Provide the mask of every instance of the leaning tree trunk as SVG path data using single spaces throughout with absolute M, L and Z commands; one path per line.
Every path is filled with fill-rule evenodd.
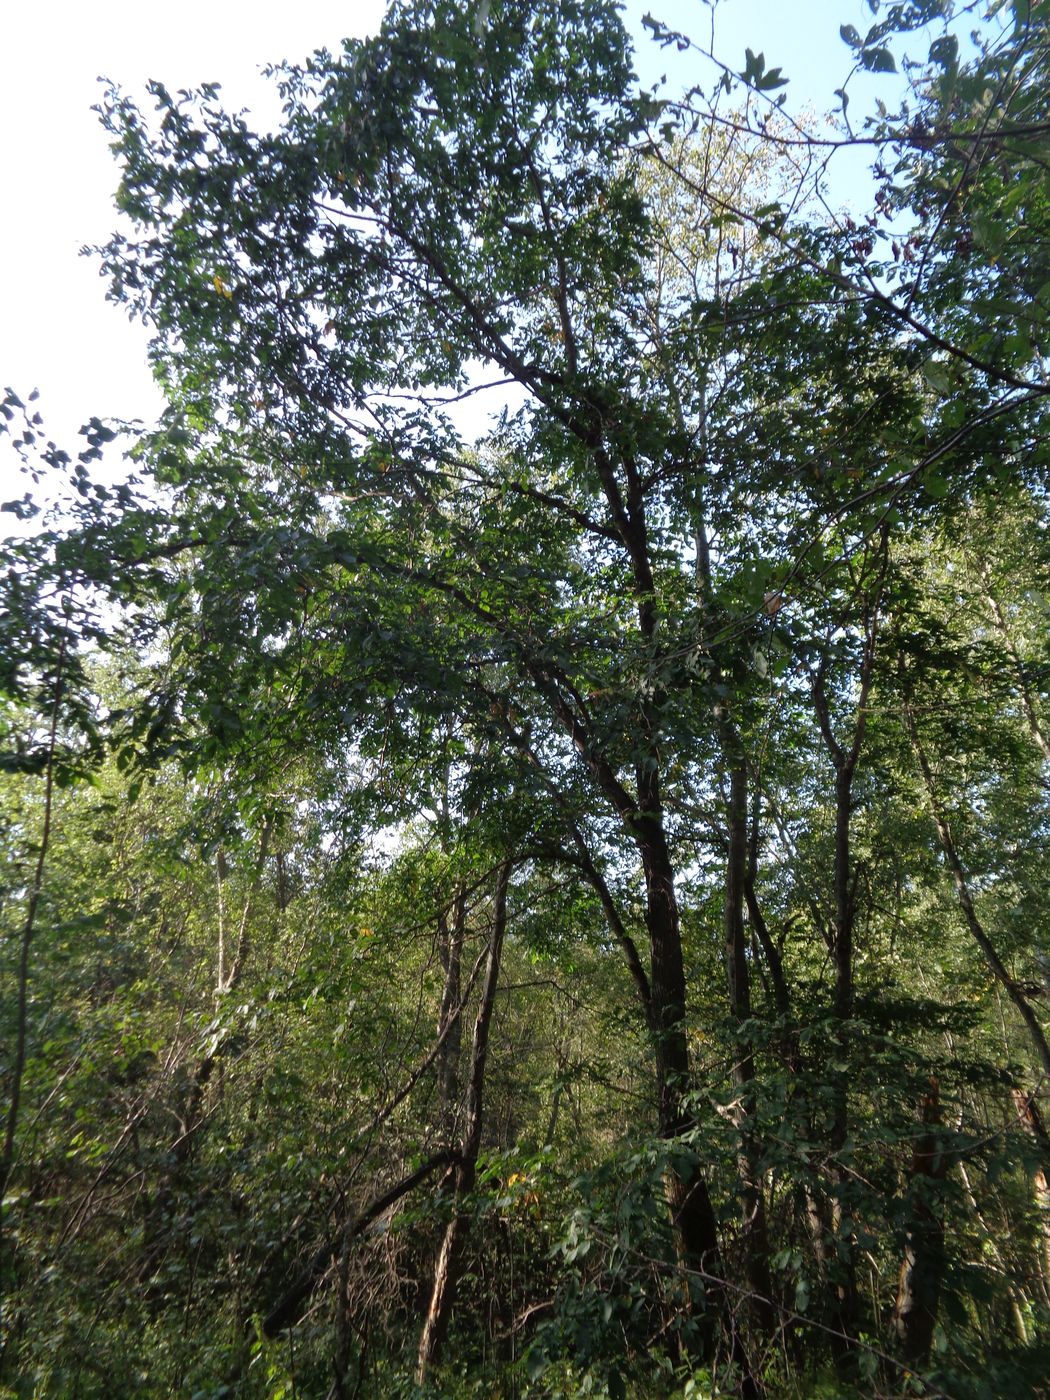
M 1004 989 L 1021 1017 L 1041 1066 L 1044 1079 L 1050 1080 L 1050 1046 L 1037 1016 L 1020 984 L 1012 977 L 978 916 L 966 870 L 959 855 L 948 819 L 941 805 L 931 766 L 920 740 L 914 718 L 909 707 L 904 706 L 903 717 L 926 793 L 931 815 L 946 862 L 951 872 L 959 904 L 968 928 L 993 975 Z
M 483 1126 L 485 1072 L 490 1024 L 498 980 L 507 919 L 507 895 L 511 865 L 510 859 L 503 861 L 497 876 L 493 918 L 484 981 L 474 1029 L 464 1109 L 464 1129 L 453 1171 L 454 1197 L 451 1218 L 446 1228 L 435 1267 L 431 1298 L 419 1345 L 416 1375 L 417 1384 L 423 1385 L 429 1370 L 439 1361 L 454 1301 L 461 1267 L 461 1254 L 468 1226 L 465 1199 L 473 1189 Z

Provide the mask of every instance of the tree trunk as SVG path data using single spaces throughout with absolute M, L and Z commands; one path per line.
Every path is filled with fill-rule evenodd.
M 900 1270 L 895 1315 L 895 1328 L 905 1359 L 912 1365 L 921 1365 L 929 1352 L 938 1315 L 941 1283 L 944 1270 L 944 1226 L 933 1196 L 946 1171 L 946 1161 L 938 1147 L 935 1129 L 940 1121 L 939 1088 L 937 1078 L 930 1077 L 930 1090 L 921 1101 L 919 1119 L 924 1129 L 916 1139 L 911 1168 L 912 1221 L 908 1229 L 904 1257 Z
M 844 1058 L 848 1052 L 849 1023 L 854 1011 L 854 979 L 853 956 L 854 907 L 851 858 L 852 787 L 865 727 L 864 712 L 870 678 L 870 647 L 862 668 L 860 705 L 849 750 L 845 750 L 834 736 L 825 690 L 823 667 L 813 681 L 813 697 L 821 732 L 835 771 L 835 820 L 833 873 L 834 922 L 831 948 L 835 977 L 832 1005 L 839 1055 Z M 833 1345 L 840 1368 L 851 1351 L 855 1334 L 856 1294 L 854 1243 L 848 1209 L 844 1206 L 850 1178 L 841 1157 L 848 1138 L 849 1116 L 849 1073 L 847 1068 L 831 1071 L 832 1109 L 828 1140 L 831 1159 L 830 1174 L 833 1191 L 830 1214 L 836 1249 L 824 1253 L 837 1272 L 832 1310 Z M 818 1208 L 811 1221 L 819 1220 L 822 1213 Z
M 202 1129 L 207 1120 L 207 1102 L 210 1087 L 217 1068 L 221 1073 L 222 1061 L 231 1037 L 228 1031 L 218 1034 L 211 1049 L 195 1061 L 178 1115 L 179 1133 L 170 1148 L 170 1162 L 146 1211 L 144 1224 L 143 1261 L 139 1271 L 139 1282 L 145 1282 L 154 1272 L 168 1239 L 179 1181 L 187 1169 L 196 1150 Z M 219 878 L 219 914 L 220 918 L 216 997 L 224 997 L 236 988 L 242 977 L 250 945 L 250 923 L 255 900 L 260 889 L 273 826 L 273 816 L 266 816 L 261 833 L 259 849 L 242 909 L 232 961 L 225 967 L 223 887 L 227 872 L 224 857 L 220 851 Z
M 662 827 L 655 827 L 640 844 L 647 889 L 646 921 L 651 944 L 651 1029 L 654 1041 L 657 1078 L 659 1128 L 664 1138 L 674 1141 L 694 1126 L 694 1120 L 683 1101 L 689 1086 L 689 1055 L 684 1025 L 685 1007 L 685 978 L 677 903 L 670 860 Z M 677 1172 L 669 1174 L 668 1195 L 682 1263 L 700 1273 L 709 1289 L 722 1290 L 720 1257 L 715 1216 L 706 1184 L 698 1172 L 683 1180 Z
M 760 1155 L 753 1128 L 755 1066 L 751 1040 L 741 1034 L 737 1040 L 732 1074 L 738 1103 L 736 1116 L 740 1139 L 738 1163 L 743 1220 L 742 1232 L 749 1311 L 763 1338 L 770 1337 L 775 1327 L 769 1259 L 768 1231 L 758 1163 Z M 747 770 L 738 734 L 730 732 L 727 722 L 725 737 L 730 766 L 727 823 L 729 836 L 724 899 L 725 953 L 730 1010 L 738 1028 L 751 1016 L 750 984 L 744 912 L 749 854 L 747 784 Z
M 1040 720 L 1033 694 L 1026 678 L 1024 664 L 1016 646 L 1004 612 L 998 600 L 992 592 L 990 574 L 986 565 L 982 564 L 980 568 L 986 591 L 985 597 L 1010 660 L 1018 687 L 1022 706 L 1031 736 L 1045 760 L 1050 761 L 1050 740 Z
M 459 1067 L 462 1038 L 462 1018 L 460 1014 L 462 953 L 466 914 L 466 890 L 461 886 L 457 891 L 452 907 L 451 924 L 445 907 L 438 914 L 438 950 L 444 976 L 437 1030 L 440 1047 L 436 1065 L 439 1116 L 443 1133 L 448 1138 L 452 1133 L 459 1099 Z
M 662 825 L 652 820 L 639 844 L 647 888 L 646 920 L 651 943 L 651 1032 L 655 1044 L 660 1132 L 666 1140 L 674 1142 L 695 1127 L 695 1120 L 684 1099 L 689 1086 L 689 1058 L 685 1027 L 685 978 L 678 911 L 671 862 Z M 741 1395 L 747 1400 L 759 1394 L 741 1334 L 734 1321 L 719 1243 L 717 1222 L 708 1187 L 699 1167 L 671 1166 L 665 1175 L 664 1186 L 679 1263 L 686 1275 L 702 1281 L 707 1296 L 702 1316 L 697 1319 L 701 1354 L 706 1361 L 715 1361 L 721 1340 L 725 1339 L 733 1362 L 741 1376 Z M 686 1294 L 686 1308 L 691 1310 L 691 1294 Z
M 446 1228 L 436 1263 L 430 1303 L 419 1344 L 416 1374 L 416 1384 L 424 1384 L 428 1371 L 439 1361 L 453 1306 L 460 1272 L 462 1247 L 469 1223 L 462 1203 L 474 1187 L 484 1117 L 484 1085 L 490 1023 L 497 986 L 507 919 L 507 893 L 512 862 L 508 859 L 502 863 L 497 876 L 493 919 L 484 980 L 473 1036 L 470 1067 L 464 1106 L 464 1130 L 453 1172 L 454 1196 L 451 1218 Z
M 19 948 L 15 1021 L 15 1044 L 9 1080 L 8 1104 L 0 1154 L 0 1279 L 13 1279 L 16 1260 L 16 1247 L 12 1239 L 9 1252 L 3 1205 L 15 1163 L 18 1126 L 27 1053 L 29 1010 L 30 958 L 34 938 L 37 913 L 42 894 L 51 833 L 54 798 L 57 735 L 64 684 L 66 641 L 64 636 L 59 649 L 55 670 L 52 710 L 48 733 L 43 820 L 35 868 Z M 10 1335 L 10 1322 L 5 1320 L 3 1309 L 8 1289 L 0 1284 L 0 1338 Z M 6 1346 L 0 1339 L 0 1372 L 4 1369 Z
M 829 1141 L 833 1195 L 830 1212 L 836 1250 L 827 1249 L 825 1257 L 838 1270 L 832 1309 L 833 1345 L 840 1373 L 847 1370 L 855 1343 L 857 1306 L 855 1245 L 848 1203 L 850 1175 L 843 1157 L 849 1131 L 849 1057 L 855 1001 L 854 956 L 855 895 L 851 845 L 851 831 L 854 781 L 865 738 L 869 698 L 873 682 L 881 606 L 888 563 L 888 527 L 883 525 L 874 553 L 866 560 L 866 594 L 860 607 L 863 639 L 851 733 L 843 742 L 836 737 L 825 685 L 828 660 L 821 661 L 812 680 L 812 697 L 820 732 L 835 772 L 835 822 L 833 882 L 834 918 L 831 946 L 835 977 L 832 1008 L 838 1052 L 846 1067 L 831 1073 L 832 1107 Z M 812 1229 L 823 1214 L 818 1204 L 809 1214 Z
M 1040 1144 L 1044 1162 L 1036 1168 L 1033 1174 L 1033 1187 L 1035 1204 L 1038 1216 L 1042 1249 L 1040 1265 L 1044 1296 L 1050 1301 L 1050 1184 L 1045 1164 L 1050 1156 L 1050 1145 L 1042 1118 L 1033 1094 L 1028 1094 L 1016 1087 L 1012 1092 L 1013 1103 L 1020 1123 L 1026 1132 Z
M 960 906 L 971 934 L 981 951 L 990 970 L 1006 991 L 1025 1025 L 1041 1066 L 1044 1078 L 1050 1079 L 1050 1046 L 1037 1016 L 1020 985 L 1012 978 L 977 915 L 966 871 L 959 856 L 949 824 L 940 804 L 932 771 L 910 710 L 906 705 L 902 713 L 923 782 L 937 834 L 952 876 Z

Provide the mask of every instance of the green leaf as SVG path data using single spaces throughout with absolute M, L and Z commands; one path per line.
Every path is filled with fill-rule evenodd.
M 959 46 L 957 37 L 954 34 L 940 37 L 931 44 L 929 51 L 929 59 L 930 63 L 936 63 L 945 69 L 953 69 L 957 67 L 958 63 Z
M 941 360 L 930 357 L 923 364 L 923 376 L 932 388 L 943 394 L 949 394 L 953 387 L 948 366 Z
M 945 478 L 937 474 L 929 474 L 923 478 L 923 486 L 929 496 L 934 499 L 941 499 L 947 494 L 949 486 Z
M 778 67 L 770 70 L 756 82 L 757 88 L 762 91 L 773 90 L 787 85 L 788 79 L 782 77 L 782 68 Z
M 975 242 L 984 250 L 996 257 L 1001 253 L 1006 243 L 1006 229 L 1002 223 L 994 219 L 984 211 L 979 211 L 974 214 L 971 225 Z
M 860 55 L 863 66 L 869 71 L 877 73 L 897 73 L 896 62 L 890 50 L 884 46 L 862 49 Z
M 765 59 L 762 53 L 756 54 L 749 48 L 745 48 L 745 67 L 741 75 L 744 81 L 750 85 L 757 85 L 765 70 Z

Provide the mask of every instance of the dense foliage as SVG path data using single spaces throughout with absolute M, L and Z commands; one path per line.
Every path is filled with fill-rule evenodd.
M 167 413 L 129 443 L 129 480 L 105 485 L 93 468 L 119 430 L 94 419 L 76 459 L 47 439 L 34 407 L 8 391 L 2 419 L 32 478 L 70 478 L 61 513 L 4 545 L 2 822 L 4 1027 L 1 1394 L 13 1396 L 776 1395 L 1038 1395 L 1050 1364 L 1050 1061 L 1044 1004 L 1050 994 L 1047 438 L 1050 344 L 1050 4 L 873 3 L 870 32 L 841 27 L 859 70 L 909 79 L 867 122 L 848 103 L 828 128 L 794 122 L 778 100 L 784 79 L 751 49 L 741 72 L 654 19 L 650 37 L 714 75 L 675 100 L 640 89 L 617 6 L 598 0 L 394 0 L 380 34 L 273 73 L 286 101 L 281 130 L 260 135 L 220 106 L 218 91 L 108 95 L 101 111 L 121 166 L 121 230 L 100 253 L 114 298 L 148 323 Z M 836 153 L 860 145 L 874 160 L 873 212 L 833 214 L 824 179 Z M 32 521 L 34 492 L 5 507 Z

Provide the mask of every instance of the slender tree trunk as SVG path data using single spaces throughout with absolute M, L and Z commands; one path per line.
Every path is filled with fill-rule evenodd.
M 276 872 L 277 876 L 276 891 L 278 910 L 282 915 L 287 911 L 290 901 L 290 894 L 286 864 L 285 852 L 278 850 L 275 855 Z
M 436 1062 L 438 1097 L 438 1109 L 443 1131 L 448 1137 L 453 1130 L 459 1098 L 459 1072 L 462 1038 L 462 1017 L 459 1013 L 462 976 L 461 971 L 466 912 L 466 891 L 461 885 L 457 890 L 452 906 L 450 923 L 447 910 L 442 908 L 438 917 L 438 949 L 444 976 L 437 1031 L 441 1048 Z
M 656 1065 L 659 1129 L 669 1142 L 680 1138 L 696 1124 L 685 1102 L 689 1084 L 689 1057 L 684 1025 L 686 987 L 673 868 L 662 818 L 659 738 L 661 726 L 659 693 L 643 701 L 636 722 L 649 741 L 636 766 L 637 793 L 634 798 L 622 785 L 585 708 L 566 688 L 559 688 L 545 667 L 530 663 L 529 673 L 634 843 L 642 865 L 646 887 L 646 923 L 650 944 L 648 1018 Z M 636 602 L 639 639 L 648 647 L 658 649 L 658 620 L 646 522 L 643 478 L 632 452 L 625 451 L 621 462 L 624 491 L 606 447 L 606 426 L 598 415 L 573 425 L 582 443 L 591 454 L 609 507 L 612 524 L 620 536 L 630 559 Z M 669 1169 L 664 1185 L 681 1265 L 705 1283 L 708 1296 L 701 1350 L 711 1360 L 718 1344 L 718 1321 L 728 1325 L 738 1359 L 741 1347 L 728 1318 L 716 1219 L 706 1182 L 698 1167 Z M 631 962 L 629 939 L 625 947 L 639 991 L 644 1000 L 645 973 Z
M 888 563 L 888 527 L 884 525 L 874 555 L 867 560 L 868 579 L 862 614 L 863 641 L 858 678 L 858 692 L 850 736 L 841 742 L 836 736 L 825 687 L 827 661 L 822 661 L 813 678 L 812 695 L 819 728 L 835 772 L 835 820 L 833 885 L 834 919 L 831 947 L 835 976 L 832 1008 L 839 1054 L 848 1065 L 855 1001 L 854 958 L 855 897 L 851 842 L 854 781 L 866 734 L 868 703 L 873 682 L 880 612 Z M 836 1244 L 834 1263 L 838 1273 L 832 1316 L 836 1361 L 841 1372 L 847 1369 L 855 1342 L 857 1307 L 855 1244 L 848 1204 L 850 1176 L 844 1154 L 849 1132 L 849 1067 L 831 1072 L 832 1112 L 829 1139 L 833 1193 L 831 1218 Z M 810 1217 L 815 1226 L 820 1211 Z
M 226 911 L 225 884 L 228 872 L 224 849 L 220 846 L 217 851 L 216 860 L 216 911 L 217 933 L 217 965 L 215 990 L 216 996 L 221 995 L 224 989 L 226 977 Z
M 499 973 L 507 920 L 507 893 L 512 862 L 507 858 L 497 874 L 493 919 L 484 979 L 472 1042 L 470 1068 L 464 1104 L 464 1130 L 453 1172 L 454 1195 L 451 1218 L 446 1228 L 436 1263 L 430 1303 L 419 1344 L 416 1375 L 417 1384 L 422 1385 L 430 1369 L 439 1361 L 454 1303 L 461 1265 L 461 1253 L 469 1222 L 463 1203 L 473 1189 L 484 1120 L 484 1091 L 489 1032 Z
M 757 820 L 750 835 L 748 863 L 744 887 L 748 918 L 756 935 L 766 963 L 777 1013 L 784 1025 L 780 1046 L 783 1060 L 791 1076 L 797 1080 L 803 1071 L 803 1059 L 798 1026 L 793 1020 L 791 997 L 783 966 L 781 951 L 771 934 L 761 910 L 756 891 L 757 859 Z M 806 1160 L 809 1179 L 804 1181 L 805 1225 L 812 1243 L 816 1265 L 821 1276 L 825 1278 L 830 1259 L 829 1240 L 830 1220 L 826 1202 L 811 1155 L 807 1153 Z M 812 1117 L 807 1114 L 807 1141 L 814 1141 Z
M 1041 1250 L 1040 1267 L 1044 1296 L 1050 1302 L 1050 1186 L 1046 1164 L 1050 1156 L 1050 1142 L 1034 1095 L 1027 1094 L 1021 1089 L 1015 1088 L 1012 1092 L 1013 1103 L 1021 1126 L 1040 1146 L 1043 1156 L 1043 1163 L 1037 1167 L 1033 1174 L 1033 1192 L 1040 1230 Z
M 1006 991 L 1024 1023 L 1041 1067 L 1044 1081 L 1050 1078 L 1050 1047 L 1038 1017 L 1022 988 L 1010 974 L 978 916 L 966 871 L 958 852 L 950 825 L 941 805 L 933 773 L 910 708 L 904 705 L 903 718 L 926 794 L 934 824 L 967 926 L 994 977 Z M 1043 1126 L 1034 1097 L 1019 1089 L 1014 1091 L 1014 1101 L 1021 1124 L 1039 1144 L 1043 1161 L 1033 1177 L 1035 1200 L 1040 1219 L 1043 1248 L 1041 1264 L 1045 1287 L 1050 1287 L 1050 1189 L 1047 1184 L 1047 1170 L 1050 1165 L 1050 1142 Z
M 919 1118 L 922 1129 L 915 1142 L 911 1168 L 912 1219 L 908 1229 L 904 1257 L 900 1269 L 895 1314 L 895 1329 L 905 1358 L 911 1365 L 920 1365 L 929 1353 L 938 1316 L 941 1284 L 944 1270 L 944 1227 L 935 1198 L 937 1184 L 943 1180 L 946 1172 L 946 1161 L 939 1149 L 935 1130 L 940 1121 L 939 1085 L 937 1079 L 931 1076 L 929 1092 L 922 1097 Z
M 964 1163 L 959 1161 L 958 1168 L 966 1199 L 981 1230 L 983 1238 L 982 1247 L 995 1262 L 1004 1276 L 1008 1276 L 1008 1270 L 996 1240 L 996 1233 L 982 1214 L 976 1198 Z M 1027 1345 L 1029 1339 L 1024 1317 L 1024 1295 L 1011 1285 L 1009 1291 L 1012 1313 L 1018 1338 L 1022 1345 Z M 979 1324 L 977 1331 L 987 1341 L 986 1329 Z
M 784 970 L 781 952 L 766 923 L 756 893 L 758 827 L 756 818 L 750 835 L 748 862 L 744 888 L 749 921 L 754 930 L 766 962 L 775 1006 L 784 1028 L 780 1043 L 783 1060 L 793 1079 L 797 1080 L 803 1071 L 803 1057 L 797 1023 L 793 1020 L 791 996 Z M 804 1222 L 811 1241 L 818 1272 L 822 1278 L 826 1276 L 831 1257 L 830 1242 L 830 1211 L 811 1154 L 806 1153 L 808 1178 L 803 1184 L 805 1205 Z M 811 1115 L 806 1114 L 807 1141 L 813 1142 L 815 1134 Z
M 150 1276 L 164 1247 L 179 1178 L 186 1170 L 198 1145 L 201 1129 L 206 1121 L 206 1103 L 213 1077 L 220 1068 L 229 1037 L 228 1032 L 221 1034 L 210 1049 L 195 1062 L 179 1115 L 179 1133 L 170 1150 L 170 1164 L 146 1210 L 144 1226 L 143 1259 L 139 1274 L 140 1282 Z M 225 966 L 224 924 L 220 926 L 216 991 L 217 997 L 225 996 L 236 988 L 242 977 L 250 945 L 250 919 L 261 884 L 273 826 L 272 818 L 266 817 L 260 837 L 259 849 L 242 909 L 231 962 Z M 225 859 L 220 852 L 220 914 L 222 910 L 223 887 L 227 873 Z
M 759 1163 L 760 1154 L 753 1127 L 755 1069 L 753 1048 L 749 1037 L 739 1035 L 734 1055 L 733 1078 L 738 1103 L 737 1124 L 740 1135 L 738 1162 L 743 1219 L 743 1240 L 749 1311 L 764 1340 L 771 1337 L 775 1326 L 769 1259 L 769 1242 Z M 730 766 L 727 823 L 729 837 L 724 899 L 725 954 L 730 1011 L 739 1028 L 751 1017 L 750 981 L 744 913 L 749 855 L 747 769 L 740 739 L 726 721 L 724 736 Z
M 8 1244 L 2 1212 L 2 1205 L 15 1163 L 17 1135 L 28 1040 L 30 959 L 51 837 L 58 724 L 65 677 L 66 638 L 62 637 L 56 662 L 46 764 L 43 820 L 39 846 L 19 949 L 14 1055 L 10 1075 L 9 1097 L 0 1160 L 0 1374 L 7 1354 L 4 1314 L 8 1290 L 14 1287 L 14 1260 L 8 1260 Z
M 922 779 L 938 838 L 953 878 L 958 900 L 971 935 L 981 951 L 990 970 L 1006 991 L 1025 1025 L 1042 1069 L 1044 1079 L 1050 1080 L 1050 1046 L 1037 1016 L 1022 988 L 1010 974 L 978 917 L 965 868 L 959 856 L 951 829 L 940 803 L 932 771 L 910 709 L 905 705 L 903 712 L 904 721 Z
M 1004 612 L 998 600 L 992 592 L 990 574 L 986 565 L 981 564 L 981 573 L 986 591 L 985 598 L 1011 663 L 1018 686 L 1022 706 L 1032 738 L 1045 760 L 1050 761 L 1050 739 L 1041 723 L 1034 697 L 1025 675 L 1024 665 L 1015 643 Z
M 236 988 L 241 980 L 250 945 L 250 919 L 261 884 L 273 825 L 272 818 L 267 817 L 262 828 L 258 853 L 242 909 L 232 959 L 227 967 L 223 967 L 224 951 L 220 941 L 216 994 L 224 997 Z M 214 1072 L 225 1049 L 226 1037 L 222 1037 L 195 1065 L 188 1092 L 180 1116 L 180 1135 L 172 1149 L 176 1165 L 181 1166 L 193 1152 L 197 1134 L 203 1120 L 204 1100 Z M 221 883 L 226 879 L 225 861 L 220 852 Z
M 640 843 L 647 888 L 646 921 L 651 945 L 651 1028 L 655 1047 L 659 1124 L 662 1135 L 670 1141 L 680 1137 L 695 1124 L 683 1100 L 689 1086 L 689 1056 L 684 1024 L 686 989 L 677 903 L 670 860 L 662 828 L 656 828 Z M 672 1171 L 668 1183 L 668 1193 L 682 1261 L 702 1275 L 710 1291 L 720 1290 L 721 1266 L 715 1215 L 706 1184 L 698 1171 L 684 1178 Z
M 851 831 L 853 781 L 864 729 L 863 710 L 857 716 L 851 748 L 845 751 L 834 736 L 824 686 L 824 677 L 821 669 L 813 682 L 813 696 L 821 731 L 835 770 L 835 817 L 833 874 L 834 921 L 831 947 L 835 977 L 832 1005 L 840 1056 L 846 1057 L 855 997 L 853 957 L 854 904 L 852 884 Z M 832 1311 L 833 1341 L 840 1367 L 852 1349 L 857 1305 L 853 1233 L 845 1198 L 849 1188 L 849 1175 L 842 1157 L 849 1130 L 849 1071 L 844 1068 L 831 1071 L 832 1110 L 828 1141 L 831 1158 L 830 1176 L 833 1188 L 831 1222 L 835 1237 L 835 1252 L 825 1251 L 825 1258 L 834 1264 L 837 1275 Z M 869 673 L 867 654 L 861 688 L 861 705 L 865 704 Z M 810 1217 L 814 1226 L 823 1213 L 819 1208 Z
M 259 849 L 251 881 L 242 910 L 232 962 L 222 976 L 217 990 L 224 994 L 233 990 L 240 981 L 250 946 L 250 918 L 256 896 L 260 888 L 273 827 L 273 818 L 268 816 L 264 821 L 260 837 Z
M 678 909 L 671 862 L 662 825 L 652 821 L 644 838 L 639 841 L 647 888 L 646 920 L 651 944 L 651 1032 L 655 1043 L 660 1132 L 666 1140 L 674 1142 L 695 1127 L 695 1120 L 685 1100 L 689 1084 L 689 1056 L 684 1024 L 686 988 Z M 707 1184 L 699 1167 L 672 1166 L 665 1175 L 664 1185 L 679 1262 L 686 1274 L 702 1280 L 706 1295 L 705 1307 L 697 1322 L 702 1357 L 714 1363 L 722 1339 L 741 1378 L 740 1392 L 744 1400 L 752 1400 L 759 1392 L 739 1328 L 735 1324 L 718 1236 L 717 1221 Z

